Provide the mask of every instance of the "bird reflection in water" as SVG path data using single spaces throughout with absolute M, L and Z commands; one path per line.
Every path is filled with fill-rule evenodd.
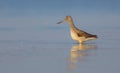
M 76 63 L 85 61 L 85 57 L 91 55 L 87 52 L 90 50 L 93 50 L 97 48 L 97 46 L 90 44 L 91 45 L 83 44 L 80 44 L 76 45 L 72 46 L 72 47 L 70 51 L 70 58 L 69 62 L 70 60 L 69 66 L 70 70 L 72 70 L 76 68 L 77 66 L 76 67 L 77 64 Z

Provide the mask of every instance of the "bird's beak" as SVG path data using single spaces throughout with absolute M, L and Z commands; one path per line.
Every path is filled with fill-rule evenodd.
M 56 24 L 60 24 L 64 22 L 64 20 L 61 21 Z

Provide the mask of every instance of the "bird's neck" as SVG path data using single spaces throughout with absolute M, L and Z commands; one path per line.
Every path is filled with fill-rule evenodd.
M 71 29 L 72 29 L 76 28 L 73 22 L 73 20 L 67 22 L 69 23 Z

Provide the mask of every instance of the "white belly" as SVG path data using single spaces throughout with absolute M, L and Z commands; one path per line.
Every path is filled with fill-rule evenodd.
M 70 32 L 72 39 L 80 43 L 84 42 L 86 39 L 85 37 L 80 37 L 75 33 L 77 32 L 74 32 L 71 28 Z

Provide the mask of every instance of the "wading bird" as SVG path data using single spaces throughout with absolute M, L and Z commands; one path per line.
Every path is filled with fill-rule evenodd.
M 57 23 L 58 24 L 65 22 L 69 22 L 68 23 L 70 27 L 70 32 L 72 39 L 78 42 L 78 43 L 82 43 L 89 40 L 93 40 L 97 39 L 97 35 L 90 34 L 84 31 L 79 29 L 74 25 L 73 20 L 71 16 L 66 16 L 65 19 Z

